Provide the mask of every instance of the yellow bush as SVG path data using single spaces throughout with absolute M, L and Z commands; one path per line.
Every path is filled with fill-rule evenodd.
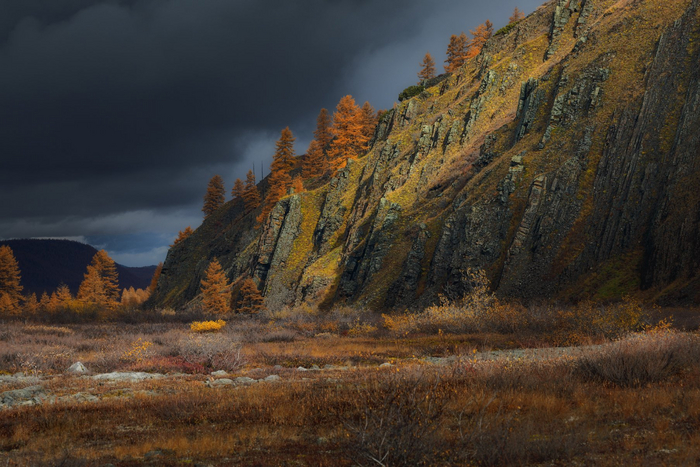
M 377 331 L 377 327 L 368 323 L 361 323 L 358 317 L 348 331 L 348 335 L 356 337 L 361 336 L 365 336 Z
M 200 322 L 196 321 L 191 323 L 190 326 L 191 331 L 200 333 L 207 332 L 213 332 L 218 331 L 223 328 L 226 324 L 226 322 L 222 320 L 218 320 L 216 321 L 204 321 Z
M 122 360 L 132 361 L 130 360 L 140 361 L 147 356 L 148 350 L 153 344 L 153 343 L 149 341 L 145 341 L 141 338 L 138 338 L 132 345 L 130 349 L 125 352 L 122 356 Z

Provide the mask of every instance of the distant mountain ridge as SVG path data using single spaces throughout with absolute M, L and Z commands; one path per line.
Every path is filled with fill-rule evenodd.
M 12 249 L 19 266 L 25 294 L 36 293 L 38 297 L 44 292 L 51 293 L 62 283 L 66 284 L 74 295 L 77 291 L 87 267 L 98 250 L 89 245 L 68 240 L 20 239 L 0 241 L 0 245 L 8 245 Z M 136 267 L 128 267 L 117 264 L 120 288 L 145 288 L 149 285 L 156 266 Z

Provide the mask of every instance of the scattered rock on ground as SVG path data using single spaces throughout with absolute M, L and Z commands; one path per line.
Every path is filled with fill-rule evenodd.
M 264 381 L 269 382 L 276 382 L 281 380 L 280 376 L 276 375 L 270 375 L 265 378 L 264 377 Z
M 258 380 L 248 377 L 238 377 L 233 381 L 237 384 L 250 384 L 258 382 L 256 381 Z
M 80 362 L 76 362 L 68 368 L 66 372 L 68 373 L 77 374 L 83 374 L 88 372 L 88 369 Z
M 92 377 L 92 378 L 97 380 L 118 381 L 122 381 L 137 382 L 152 379 L 159 379 L 164 377 L 164 375 L 156 373 L 134 372 L 113 372 L 111 373 L 99 374 Z
M 228 374 L 227 372 L 223 370 L 218 370 L 220 371 L 215 371 L 211 373 L 210 372 L 211 376 L 218 377 L 223 377 L 228 376 Z

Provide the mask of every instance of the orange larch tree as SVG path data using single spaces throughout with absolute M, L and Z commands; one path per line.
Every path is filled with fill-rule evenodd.
M 292 179 L 291 188 L 294 193 L 301 193 L 304 191 L 303 182 L 301 178 L 302 177 L 297 176 Z
M 120 293 L 118 281 L 118 273 L 114 261 L 110 258 L 105 250 L 99 250 L 95 255 L 84 276 L 84 279 L 79 288 L 78 295 L 78 300 L 95 305 L 113 307 L 120 301 Z M 60 297 L 56 292 L 56 303 L 63 304 L 68 297 L 63 294 Z M 66 287 L 64 292 L 70 293 Z
M 39 310 L 39 303 L 37 297 L 35 293 L 31 293 L 25 300 L 23 307 L 24 313 L 31 315 L 36 314 Z
M 467 54 L 467 58 L 472 58 L 478 55 L 481 51 L 483 47 L 493 34 L 493 25 L 488 19 L 486 22 L 479 25 L 476 30 L 471 30 L 470 32 L 473 37 L 471 41 L 469 50 Z
M 334 171 L 344 167 L 348 159 L 354 159 L 362 155 L 366 150 L 369 139 L 365 136 L 364 121 L 363 114 L 361 108 L 357 106 L 352 96 L 348 95 L 342 98 L 339 103 L 333 116 L 333 127 L 332 129 L 334 137 L 329 150 L 329 160 L 331 168 Z
M 237 178 L 234 183 L 231 194 L 233 199 L 236 199 L 242 197 L 245 190 L 245 187 L 243 183 L 240 178 Z
M 215 257 L 210 263 L 201 282 L 202 304 L 207 311 L 217 314 L 224 314 L 230 312 L 231 293 L 230 284 L 218 260 Z
M 234 306 L 235 311 L 239 313 L 245 313 L 252 314 L 260 312 L 265 308 L 264 304 L 264 300 L 262 295 L 252 279 L 248 278 L 243 281 L 240 289 L 238 301 Z
M 294 167 L 296 163 L 295 157 L 294 144 L 295 138 L 288 126 L 282 130 L 280 139 L 276 142 L 276 151 L 273 157 L 269 179 L 270 188 L 264 201 L 262 212 L 257 218 L 258 222 L 262 222 L 269 214 L 274 206 L 280 199 L 286 195 L 292 181 L 289 173 Z
M 447 58 L 445 62 L 445 71 L 451 73 L 457 71 L 464 63 L 470 47 L 469 41 L 465 33 L 463 31 L 459 36 L 455 35 L 452 35 L 447 49 Z
M 82 302 L 100 306 L 106 306 L 108 303 L 107 295 L 104 288 L 104 284 L 96 267 L 88 264 L 86 273 L 78 291 L 78 299 Z M 50 311 L 55 311 L 58 303 L 57 298 L 54 294 L 51 299 L 50 307 Z
M 511 17 L 509 19 L 509 24 L 517 22 L 521 20 L 525 17 L 524 13 L 516 6 Z
M 324 174 L 327 169 L 327 163 L 325 155 L 320 142 L 317 140 L 312 140 L 310 144 L 305 157 L 302 162 L 302 175 L 304 179 L 312 178 Z
M 378 114 L 369 102 L 365 102 L 361 108 L 362 114 L 361 113 L 362 122 L 363 148 L 363 152 L 366 152 L 369 148 L 369 143 L 374 135 L 378 120 Z
M 333 138 L 332 127 L 332 119 L 327 109 L 322 108 L 317 118 L 317 127 L 314 133 L 314 138 L 319 144 L 324 153 L 325 154 Z
M 435 77 L 436 70 L 435 65 L 434 59 L 430 53 L 426 53 L 420 65 L 422 69 L 418 73 L 418 77 L 422 80 L 420 81 L 431 79 Z
M 189 225 L 185 230 L 181 231 L 179 231 L 178 236 L 170 246 L 171 248 L 175 246 L 183 241 L 187 238 L 193 233 L 193 230 Z
M 23 287 L 21 284 L 21 276 L 19 266 L 12 250 L 9 246 L 4 245 L 0 247 L 0 307 L 2 311 L 9 313 L 17 313 L 20 309 L 19 307 L 22 300 L 22 293 Z
M 156 289 L 158 282 L 159 279 L 161 275 L 163 267 L 163 263 L 161 261 L 157 266 L 154 272 L 154 274 L 148 288 L 147 289 L 148 294 L 150 295 L 154 293 Z
M 260 205 L 261 201 L 261 197 L 258 189 L 256 183 L 256 179 L 254 174 L 252 170 L 249 170 L 247 174 L 243 196 L 244 204 L 246 213 L 250 212 L 256 209 Z
M 208 217 L 223 205 L 225 201 L 225 192 L 223 180 L 221 176 L 215 175 L 209 182 L 206 193 L 204 197 L 204 205 L 202 210 L 205 215 L 205 218 Z

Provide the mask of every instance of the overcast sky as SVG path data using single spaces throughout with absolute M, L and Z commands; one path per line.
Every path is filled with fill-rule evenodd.
M 401 90 L 415 82 L 420 60 L 429 50 L 441 65 L 450 34 L 467 32 L 489 18 L 498 28 L 506 24 L 515 5 L 529 14 L 545 0 L 332 0 L 0 0 L 0 238 L 69 237 L 106 249 L 117 262 L 134 267 L 164 260 L 168 245 L 182 228 L 201 224 L 201 204 L 208 180 L 217 173 L 223 176 L 228 192 L 237 176 L 242 178 L 254 164 L 258 175 L 262 161 L 266 175 L 280 130 L 288 125 L 297 137 L 297 154 L 306 151 L 320 108 L 332 110 L 343 95 L 352 94 L 359 103 L 368 101 L 377 109 L 390 108 Z

